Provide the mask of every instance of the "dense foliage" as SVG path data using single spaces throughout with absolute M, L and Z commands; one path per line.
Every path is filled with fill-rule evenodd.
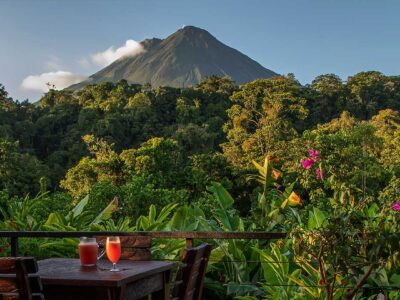
M 124 81 L 91 85 L 77 92 L 49 90 L 36 104 L 14 101 L 0 84 L 0 229 L 5 230 L 180 230 L 257 231 L 286 231 L 289 237 L 284 241 L 212 241 L 214 248 L 206 283 L 208 297 L 219 299 L 223 297 L 279 299 L 373 299 L 381 290 L 388 299 L 400 299 L 396 287 L 400 288 L 400 247 L 398 234 L 400 225 L 400 77 L 384 75 L 378 72 L 361 72 L 345 81 L 332 74 L 318 76 L 311 84 L 303 86 L 291 75 L 256 81 L 238 87 L 228 78 L 210 77 L 194 88 L 178 88 L 162 87 L 154 89 L 147 85 L 132 85 Z M 75 256 L 77 240 L 73 239 L 38 241 L 28 239 L 21 244 L 23 253 L 42 257 L 48 255 Z M 158 240 L 153 250 L 154 258 L 176 258 L 184 246 L 182 241 Z M 9 246 L 4 239 L 0 251 L 9 254 Z

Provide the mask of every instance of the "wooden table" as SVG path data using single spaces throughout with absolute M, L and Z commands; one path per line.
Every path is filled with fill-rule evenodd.
M 123 260 L 118 262 L 117 267 L 123 270 L 119 272 L 110 272 L 111 263 L 105 260 L 98 261 L 98 267 L 81 267 L 79 259 L 57 258 L 53 258 L 39 261 L 39 274 L 42 280 L 45 298 L 47 300 L 55 299 L 64 300 L 95 299 L 104 300 L 102 299 L 112 300 L 139 299 L 151 294 L 153 299 L 169 299 L 169 283 L 171 271 L 176 264 L 172 262 L 154 261 L 131 261 Z

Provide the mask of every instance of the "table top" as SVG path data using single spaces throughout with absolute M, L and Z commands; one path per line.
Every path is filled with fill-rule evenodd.
M 63 258 L 52 258 L 38 261 L 39 270 L 38 275 L 40 275 L 43 285 L 59 285 L 82 286 L 96 286 L 119 287 L 131 282 L 162 272 L 173 269 L 177 265 L 173 262 L 159 261 L 136 261 L 122 260 L 117 263 L 117 267 L 122 270 L 119 272 L 110 272 L 109 270 L 112 266 L 108 260 L 99 260 L 98 265 L 91 267 L 84 267 L 80 265 L 79 259 Z

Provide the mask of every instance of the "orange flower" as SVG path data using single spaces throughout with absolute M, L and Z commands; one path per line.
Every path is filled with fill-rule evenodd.
M 301 200 L 300 196 L 299 196 L 294 192 L 292 192 L 288 198 L 288 205 L 291 206 L 296 206 L 301 204 Z
M 275 169 L 272 169 L 272 177 L 274 180 L 278 180 L 282 175 L 282 174 L 279 170 Z

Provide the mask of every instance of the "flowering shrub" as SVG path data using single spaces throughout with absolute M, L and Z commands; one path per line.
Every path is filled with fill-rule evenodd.
M 312 169 L 317 162 L 319 157 L 319 151 L 312 148 L 310 149 L 309 150 L 309 157 L 303 160 L 301 160 L 301 163 L 303 167 L 305 170 L 309 170 Z M 323 172 L 321 164 L 318 164 L 315 169 L 316 177 L 318 180 L 322 180 L 323 178 Z

